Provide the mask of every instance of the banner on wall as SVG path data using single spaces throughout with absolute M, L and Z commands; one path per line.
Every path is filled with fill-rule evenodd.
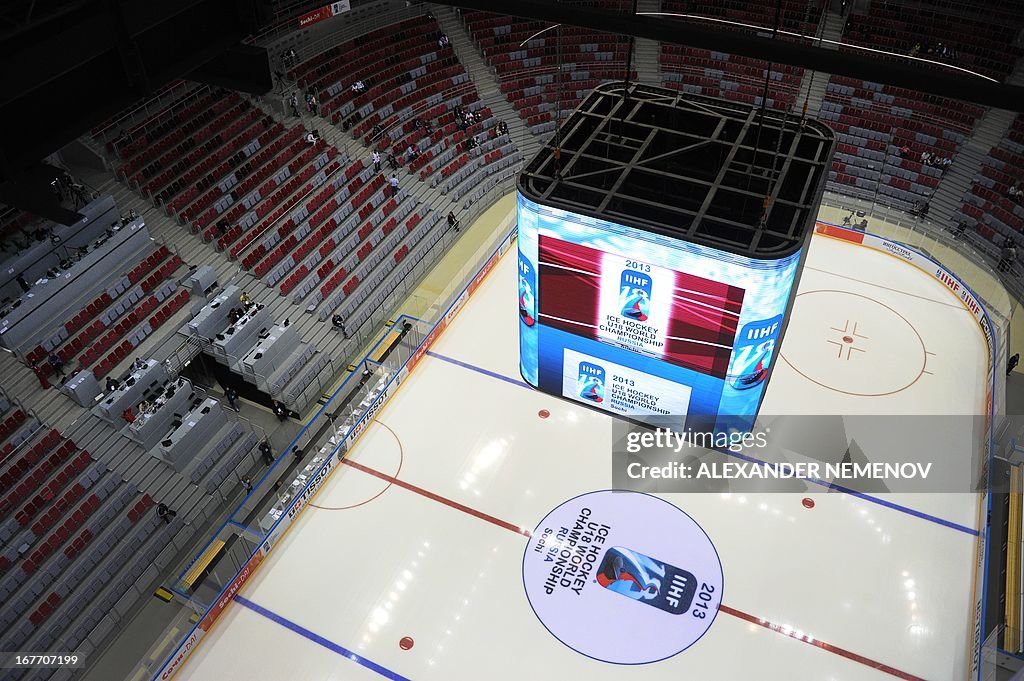
M 350 0 L 344 0 L 340 2 L 335 2 L 301 16 L 298 21 L 300 28 L 305 28 L 309 26 L 346 12 L 351 9 Z
M 871 234 L 819 222 L 815 227 L 816 233 L 865 246 L 894 256 L 912 264 L 924 271 L 929 273 L 959 298 L 964 306 L 975 318 L 985 338 L 991 364 L 995 358 L 995 341 L 990 321 L 983 305 L 969 289 L 954 275 L 930 258 L 916 250 Z

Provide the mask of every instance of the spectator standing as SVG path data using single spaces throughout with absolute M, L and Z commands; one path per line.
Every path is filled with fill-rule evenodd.
M 48 371 L 43 365 L 37 362 L 32 365 L 32 371 L 36 376 L 40 383 L 41 388 L 45 390 L 51 387 L 47 377 Z
M 1019 363 L 1020 359 L 1019 353 L 1015 353 L 1014 355 L 1009 358 L 1007 365 L 1007 376 L 1009 376 Z
M 253 485 L 249 476 L 242 479 L 241 483 L 246 495 L 250 494 L 253 489 Z
M 274 458 L 271 446 L 268 440 L 264 438 L 259 445 L 259 450 L 264 462 L 269 466 L 274 464 Z
M 275 400 L 273 410 L 279 421 L 284 422 L 288 417 L 288 413 L 286 407 L 279 400 Z
M 298 103 L 297 96 L 294 91 L 289 98 L 289 104 L 293 117 L 300 117 L 300 113 L 298 107 Z
M 48 359 L 50 365 L 56 374 L 60 376 L 62 380 L 66 377 L 63 369 L 64 363 L 62 359 L 55 353 L 51 353 Z
M 448 224 L 450 228 L 453 228 L 457 233 L 459 230 L 459 221 L 455 216 L 453 211 L 450 211 L 447 217 Z
M 233 386 L 228 386 L 225 392 L 225 396 L 229 404 L 236 412 L 240 412 L 239 408 L 236 401 L 238 397 L 238 394 L 236 390 Z
M 303 458 L 304 454 L 303 450 L 300 447 L 296 446 L 292 448 L 292 453 L 296 460 L 300 460 Z
M 372 160 L 374 168 L 374 172 L 378 173 L 380 172 L 381 158 L 379 152 L 376 150 L 374 150 L 372 156 Z
M 1004 272 L 1010 271 L 1017 255 L 1015 246 L 1011 243 L 1002 249 L 1001 258 L 998 267 L 999 271 Z
M 393 173 L 390 180 L 391 196 L 394 197 L 398 194 L 399 182 L 397 176 Z
M 31 288 L 24 276 L 23 273 L 19 273 L 16 278 L 16 280 L 19 286 L 24 292 L 28 292 Z

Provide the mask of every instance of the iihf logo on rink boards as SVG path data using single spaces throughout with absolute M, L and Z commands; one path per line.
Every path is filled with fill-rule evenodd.
M 607 550 L 595 578 L 596 583 L 605 588 L 632 599 L 652 606 L 674 615 L 687 614 L 697 590 L 697 579 L 692 573 L 631 550 L 620 547 L 614 547 Z
M 536 279 L 534 269 L 531 263 L 520 254 L 519 259 L 519 283 L 518 290 L 520 319 L 523 323 L 532 327 L 536 321 L 535 283 Z
M 630 269 L 626 269 L 621 272 L 620 287 L 620 309 L 623 316 L 637 321 L 644 322 L 649 318 L 652 289 L 652 280 L 649 275 Z
M 603 403 L 605 395 L 605 371 L 603 367 L 584 361 L 579 363 L 578 372 L 577 388 L 579 396 L 583 399 L 596 403 Z

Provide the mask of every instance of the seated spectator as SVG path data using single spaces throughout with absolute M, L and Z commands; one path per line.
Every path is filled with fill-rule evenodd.
M 343 317 L 339 314 L 335 314 L 332 318 L 332 325 L 337 329 L 343 334 L 343 338 L 347 339 L 348 337 Z
M 380 136 L 382 132 L 382 128 L 380 124 L 374 124 L 372 131 L 372 137 L 375 139 Z
M 1021 198 L 1022 190 L 1018 189 L 1017 185 L 1013 183 L 1009 188 L 1007 192 L 1008 196 L 1014 200 L 1018 200 Z
M 243 308 L 248 308 L 251 302 L 252 302 L 250 296 L 246 292 L 242 292 L 239 297 L 239 302 Z
M 226 219 L 222 219 L 217 222 L 216 226 L 219 234 L 223 236 L 228 232 L 229 228 L 229 224 Z
M 418 117 L 417 116 L 414 120 L 414 128 L 417 129 L 421 129 L 425 126 L 423 120 Z
M 508 135 L 509 132 L 507 124 L 504 120 L 500 120 L 497 125 L 498 135 Z
M 135 416 L 130 405 L 122 412 L 121 418 L 127 422 L 125 423 L 131 424 L 135 422 Z
M 317 141 L 316 137 L 311 130 L 306 134 L 305 138 L 307 143 L 311 145 L 315 145 Z
M 399 166 L 397 159 L 393 153 L 389 152 L 387 157 L 387 161 L 390 169 L 394 170 L 398 168 Z
M 120 383 L 113 376 L 108 376 L 106 380 L 105 388 L 108 393 L 120 389 Z
M 171 521 L 177 514 L 174 510 L 170 509 L 166 504 L 160 503 L 157 510 L 159 518 L 165 521 L 168 525 Z
M 147 363 L 141 358 L 136 358 L 133 362 L 131 366 L 131 370 L 134 371 L 144 369 Z
M 406 153 L 406 162 L 407 164 L 414 160 L 418 154 L 414 146 L 410 144 L 407 148 Z
M 450 44 L 448 36 L 446 34 L 442 34 L 438 40 L 438 46 L 442 49 Z
M 926 151 L 921 152 L 920 160 L 922 164 L 928 164 L 931 158 L 931 154 Z

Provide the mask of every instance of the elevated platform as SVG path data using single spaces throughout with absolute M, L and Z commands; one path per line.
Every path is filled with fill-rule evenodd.
M 809 232 L 835 145 L 833 133 L 825 124 L 742 103 L 637 84 L 610 83 L 596 87 L 519 176 L 519 189 L 527 198 L 543 204 L 660 234 L 665 236 L 755 258 L 782 258 L 798 249 Z

